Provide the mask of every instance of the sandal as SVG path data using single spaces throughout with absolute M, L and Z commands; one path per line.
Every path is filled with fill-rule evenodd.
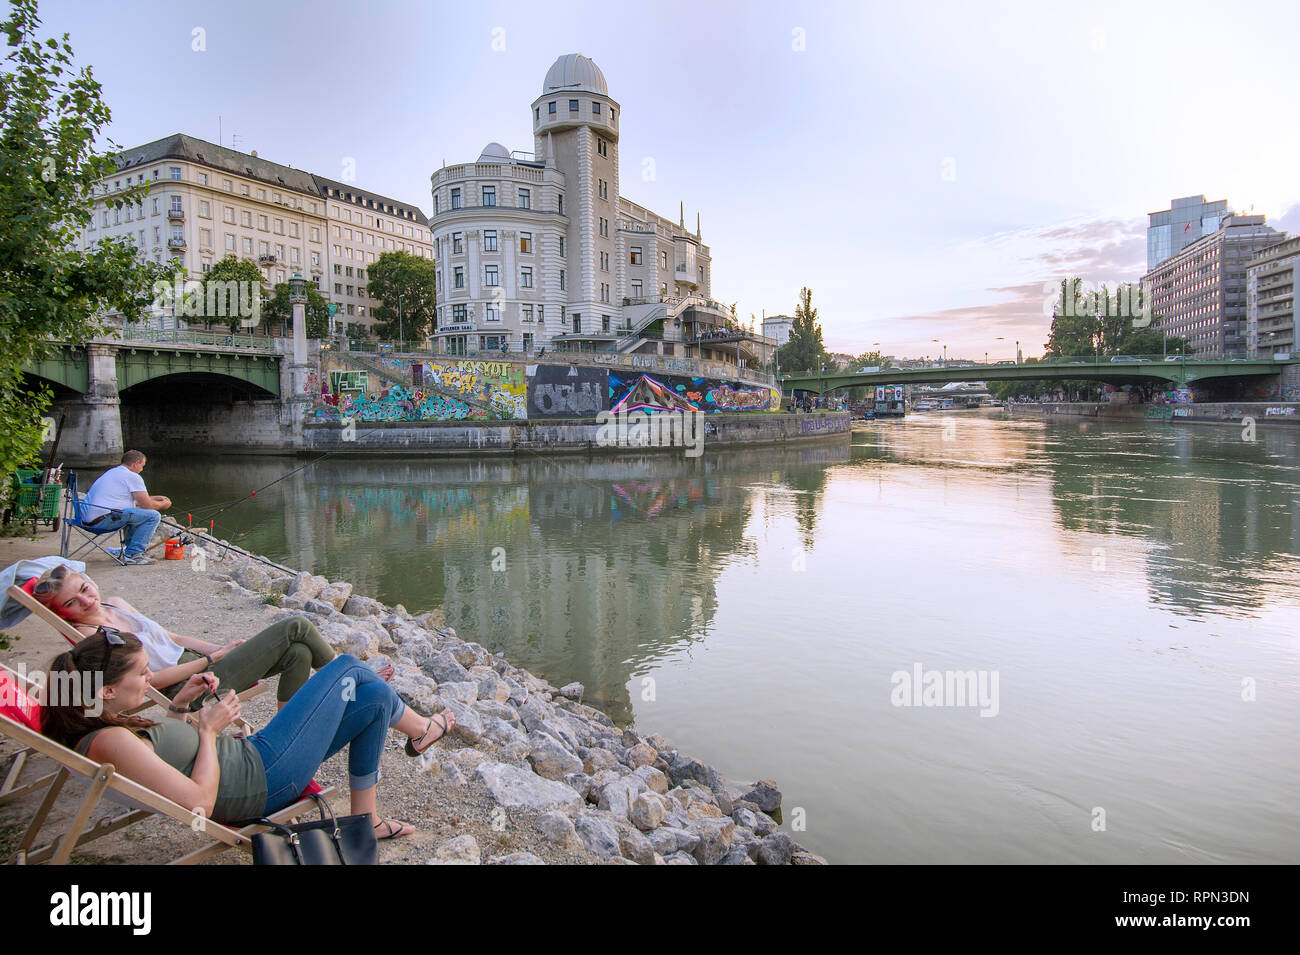
M 454 722 L 454 717 L 448 718 L 448 711 L 444 710 L 429 719 L 425 732 L 419 739 L 425 744 L 417 749 L 415 739 L 408 739 L 404 749 L 408 756 L 417 757 L 429 748 L 433 743 L 442 738 L 449 732 Z M 434 727 L 434 720 L 437 716 L 441 718 L 439 735 L 426 742 L 427 737 Z
M 397 838 L 415 833 L 415 828 L 407 823 L 399 823 L 388 820 L 382 820 L 371 825 L 373 829 L 378 830 L 381 825 L 385 827 L 383 834 L 376 833 L 376 840 L 380 841 Z

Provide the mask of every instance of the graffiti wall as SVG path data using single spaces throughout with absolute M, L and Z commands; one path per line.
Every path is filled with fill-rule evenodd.
M 780 411 L 780 393 L 772 388 L 735 381 L 723 381 L 696 377 L 658 376 L 611 370 L 608 374 L 608 407 L 611 412 L 668 410 L 701 411 L 708 413 L 764 411 Z
M 607 395 L 608 374 L 605 370 L 586 367 L 550 365 L 530 365 L 527 392 L 528 418 L 563 417 L 591 417 L 608 408 Z
M 324 357 L 321 375 L 313 379 L 312 390 L 320 394 L 314 417 L 325 420 L 352 418 L 362 421 L 513 420 L 536 418 L 590 418 L 602 411 L 635 411 L 772 412 L 780 410 L 780 394 L 773 388 L 732 380 L 651 374 L 632 368 L 598 368 L 561 364 L 528 364 L 506 361 L 400 359 L 382 355 L 344 358 L 332 355 Z

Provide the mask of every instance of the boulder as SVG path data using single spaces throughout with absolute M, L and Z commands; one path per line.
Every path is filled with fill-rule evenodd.
M 664 857 L 664 865 L 697 865 L 699 864 L 694 857 L 684 852 L 677 852 Z
M 687 829 L 674 827 L 662 827 L 647 833 L 647 837 L 657 853 L 666 858 L 677 851 L 692 852 L 699 843 L 700 837 Z
M 562 812 L 550 811 L 541 814 L 536 821 L 537 827 L 547 841 L 564 848 L 577 851 L 585 848 L 583 841 L 577 834 L 572 820 Z
M 594 854 L 603 858 L 612 858 L 621 857 L 621 846 L 618 832 L 612 821 L 607 818 L 584 811 L 574 821 L 575 829 L 586 848 Z
M 793 840 L 786 833 L 777 831 L 761 840 L 758 850 L 758 863 L 764 865 L 790 865 L 794 848 Z
M 326 578 L 303 571 L 297 574 L 286 586 L 285 591 L 286 595 L 297 595 L 306 601 L 314 598 L 330 584 Z
M 358 595 L 352 593 L 340 608 L 343 613 L 356 617 L 376 617 L 384 613 L 383 605 L 374 599 Z
M 796 865 L 828 865 L 827 860 L 804 849 L 796 846 L 792 854 L 791 864 Z
M 423 716 L 430 716 L 441 709 L 442 704 L 437 694 L 437 684 L 418 670 L 403 664 L 399 664 L 389 684 L 404 702 Z
M 543 811 L 556 810 L 576 811 L 582 805 L 582 799 L 567 785 L 549 780 L 506 764 L 487 762 L 478 766 L 475 774 L 485 785 L 497 803 L 508 808 L 519 808 Z
M 735 825 L 730 818 L 706 818 L 693 823 L 691 831 L 701 838 L 693 851 L 695 858 L 702 864 L 711 865 L 719 863 L 731 849 Z
M 524 851 L 518 851 L 510 854 L 496 856 L 489 858 L 486 864 L 491 865 L 546 865 L 544 861 L 534 854 Z
M 771 814 L 779 810 L 783 796 L 772 780 L 760 780 L 754 784 L 742 798 L 746 801 L 750 802 L 757 806 L 760 811 Z
M 629 830 L 619 832 L 619 845 L 622 856 L 641 865 L 654 865 L 656 853 L 651 843 L 644 835 L 629 828 Z
M 472 681 L 462 682 L 439 682 L 438 687 L 439 696 L 445 700 L 453 700 L 468 705 L 474 703 L 477 698 L 477 684 Z
M 463 864 L 478 865 L 481 860 L 481 853 L 476 839 L 470 835 L 463 835 L 454 838 L 440 846 L 434 853 L 434 862 L 445 864 Z
M 679 755 L 669 761 L 668 775 L 674 784 L 680 786 L 686 779 L 693 779 L 709 789 L 713 789 L 718 780 L 717 772 L 707 765 L 697 760 Z
M 281 597 L 278 605 L 282 610 L 297 611 L 305 610 L 308 599 L 295 594 L 291 594 Z
M 570 773 L 563 778 L 563 782 L 579 794 L 584 801 L 590 800 L 593 790 L 593 783 L 592 778 L 582 773 Z
M 471 682 L 468 671 L 456 661 L 450 653 L 440 652 L 420 662 L 422 669 L 440 683 L 452 683 Z
M 624 756 L 624 761 L 634 769 L 644 766 L 651 766 L 658 754 L 649 743 L 641 742 L 627 749 Z
M 547 733 L 538 730 L 528 734 L 529 752 L 527 757 L 536 773 L 548 779 L 561 780 L 568 774 L 581 772 L 584 764 L 558 741 Z
M 484 700 L 480 699 L 473 704 L 474 709 L 486 718 L 490 716 L 507 723 L 517 730 L 520 725 L 517 712 L 507 704 L 491 700 Z
M 743 846 L 734 845 L 721 860 L 718 864 L 723 865 L 754 865 L 756 864 Z
M 497 702 L 503 704 L 510 698 L 510 692 L 508 686 L 500 676 L 493 671 L 485 669 L 480 674 L 479 668 L 475 667 L 470 676 L 477 676 L 478 696 L 480 700 Z
M 253 561 L 245 565 L 234 569 L 231 574 L 233 581 L 247 590 L 255 592 L 270 592 L 272 578 L 265 568 Z
M 565 685 L 558 690 L 559 694 L 564 697 L 571 700 L 577 701 L 581 699 L 585 688 L 581 683 L 575 681 Z
M 323 617 L 328 617 L 336 612 L 336 608 L 331 604 L 317 598 L 307 599 L 304 605 L 303 609 L 310 613 L 317 614 Z
M 602 748 L 584 749 L 583 766 L 583 771 L 591 776 L 602 770 L 611 768 L 618 764 L 618 760 L 612 752 Z
M 637 794 L 632 800 L 629 806 L 628 817 L 632 824 L 642 831 L 648 831 L 661 826 L 666 818 L 668 809 L 666 797 L 653 792 L 643 792 Z
M 336 610 L 341 611 L 346 604 L 352 593 L 352 584 L 344 582 L 333 582 L 319 592 L 316 599 L 329 604 Z

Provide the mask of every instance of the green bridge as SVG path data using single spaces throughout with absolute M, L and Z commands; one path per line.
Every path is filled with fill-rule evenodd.
M 1123 360 L 1070 357 L 1017 364 L 1010 362 L 988 363 L 941 363 L 919 368 L 892 368 L 866 372 L 840 371 L 782 376 L 783 390 L 796 389 L 820 394 L 850 387 L 979 381 L 1092 380 L 1116 385 L 1153 383 L 1171 385 L 1181 388 L 1212 379 L 1243 379 L 1282 375 L 1287 368 L 1300 363 L 1300 359 L 1250 359 L 1228 358 L 1203 359 L 1167 358 L 1161 356 L 1136 356 Z

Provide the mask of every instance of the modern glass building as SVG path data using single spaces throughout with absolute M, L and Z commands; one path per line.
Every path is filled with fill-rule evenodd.
M 1228 213 L 1226 200 L 1207 202 L 1203 195 L 1173 199 L 1169 210 L 1149 213 L 1147 265 L 1148 272 L 1192 243 L 1218 231 L 1222 218 Z

